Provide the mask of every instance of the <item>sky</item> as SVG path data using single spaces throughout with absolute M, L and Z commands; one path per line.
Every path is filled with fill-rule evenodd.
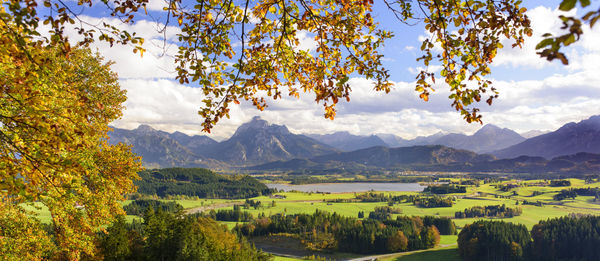
M 203 98 L 201 91 L 192 85 L 181 85 L 175 79 L 175 70 L 172 56 L 178 47 L 173 43 L 179 28 L 170 26 L 166 32 L 167 46 L 163 45 L 163 34 L 156 31 L 164 20 L 147 18 L 138 20 L 132 25 L 119 24 L 121 28 L 136 32 L 146 40 L 144 47 L 147 51 L 143 57 L 133 53 L 131 46 L 109 46 L 104 43 L 94 43 L 93 47 L 108 60 L 115 61 L 111 68 L 118 73 L 121 87 L 128 92 L 123 117 L 111 124 L 116 127 L 132 129 L 143 123 L 168 132 L 179 131 L 192 135 L 206 135 L 217 140 L 223 140 L 232 135 L 237 127 L 257 115 L 271 123 L 285 125 L 294 133 L 331 133 L 337 131 L 346 131 L 359 135 L 387 133 L 406 138 L 429 135 L 442 131 L 471 134 L 483 126 L 479 124 L 467 124 L 451 106 L 448 88 L 439 84 L 428 102 L 421 101 L 414 89 L 414 80 L 421 65 L 415 61 L 420 55 L 420 43 L 426 33 L 422 24 L 407 26 L 394 21 L 389 12 L 378 3 L 375 8 L 375 19 L 380 22 L 382 28 L 394 32 L 395 36 L 381 50 L 384 55 L 384 65 L 389 70 L 394 86 L 389 94 L 374 91 L 369 80 L 357 77 L 351 78 L 349 82 L 352 88 L 351 101 L 338 103 L 336 117 L 334 121 L 323 118 L 323 106 L 314 102 L 313 94 L 304 94 L 298 99 L 285 97 L 277 102 L 271 102 L 265 111 L 258 111 L 248 101 L 232 107 L 230 119 L 221 119 L 210 135 L 201 131 L 202 118 L 197 114 Z M 508 44 L 499 52 L 492 65 L 492 73 L 489 78 L 501 94 L 491 107 L 484 103 L 478 105 L 483 115 L 483 122 L 511 129 L 521 133 L 533 130 L 554 130 L 569 122 L 576 122 L 600 113 L 600 25 L 591 30 L 585 26 L 583 37 L 575 44 L 565 50 L 570 61 L 567 67 L 557 61 L 548 62 L 535 54 L 535 46 L 541 39 L 542 33 L 559 33 L 561 24 L 558 17 L 562 12 L 556 9 L 560 1 L 525 1 L 528 15 L 532 22 L 533 36 L 527 39 L 522 49 L 514 49 Z M 101 11 L 95 11 L 83 17 L 92 22 L 108 21 L 119 23 Z M 160 17 L 164 0 L 150 0 L 149 10 L 152 17 Z M 314 47 L 314 41 L 308 36 L 301 39 L 306 48 Z M 71 38 L 78 38 L 71 30 Z

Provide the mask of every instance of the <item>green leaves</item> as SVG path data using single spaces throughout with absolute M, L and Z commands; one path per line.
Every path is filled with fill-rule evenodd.
M 563 0 L 560 4 L 559 6 L 559 10 L 564 11 L 568 11 L 574 8 L 577 2 L 577 0 Z M 588 3 L 589 5 L 589 1 L 587 1 Z
M 561 15 L 559 17 L 563 23 L 562 29 L 566 31 L 564 34 L 554 37 L 550 34 L 545 34 L 542 36 L 546 38 L 536 45 L 536 49 L 540 50 L 538 54 L 550 61 L 558 58 L 564 65 L 568 65 L 568 60 L 565 54 L 561 50 L 562 47 L 568 46 L 574 43 L 580 38 L 583 33 L 583 27 L 585 22 L 589 23 L 590 28 L 593 27 L 600 17 L 600 10 L 587 12 L 582 18 Z M 574 0 L 566 0 L 561 3 L 559 8 L 564 11 L 568 11 L 574 8 L 577 2 Z M 581 7 L 586 7 L 590 5 L 590 0 L 580 0 Z
M 559 8 L 559 10 L 564 11 L 568 11 L 572 10 L 575 6 L 577 2 L 577 0 L 564 0 L 560 3 Z M 582 7 L 586 7 L 590 5 L 590 0 L 579 0 L 580 3 Z

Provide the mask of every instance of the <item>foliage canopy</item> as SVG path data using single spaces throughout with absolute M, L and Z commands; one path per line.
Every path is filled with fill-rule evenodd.
M 65 259 L 77 259 L 82 252 L 92 253 L 94 245 L 91 239 L 99 228 L 111 221 L 115 214 L 122 213 L 118 200 L 133 190 L 133 181 L 141 167 L 139 160 L 132 154 L 129 147 L 122 144 L 110 145 L 106 142 L 109 123 L 121 116 L 122 104 L 125 100 L 125 93 L 119 88 L 116 75 L 109 70 L 109 64 L 104 63 L 101 58 L 84 49 L 72 49 L 67 58 L 60 49 L 42 45 L 25 37 L 21 27 L 10 23 L 0 23 L 0 206 L 0 216 L 10 212 L 20 213 L 19 204 L 39 201 L 51 211 L 57 252 L 54 256 L 61 256 Z M 8 240 L 19 241 L 18 237 L 42 237 L 44 233 L 38 234 L 17 233 L 10 227 L 0 226 L 0 241 Z M 12 217 L 27 219 L 26 214 Z M 33 224 L 32 221 L 20 220 L 24 224 Z M 24 51 L 24 46 L 35 46 Z
M 143 53 L 143 39 L 112 24 L 93 25 L 82 19 L 75 10 L 100 4 L 125 23 L 133 23 L 146 7 L 148 0 L 101 1 L 81 0 L 76 2 L 55 0 L 0 0 L 0 203 L 0 222 L 13 218 L 23 218 L 19 222 L 32 229 L 25 233 L 2 226 L 0 248 L 9 240 L 19 242 L 19 236 L 34 235 L 42 246 L 49 242 L 18 207 L 19 203 L 39 201 L 49 208 L 55 229 L 56 256 L 77 260 L 81 253 L 93 253 L 92 238 L 96 230 L 122 211 L 117 200 L 133 189 L 132 180 L 141 166 L 127 146 L 106 144 L 107 124 L 120 117 L 125 95 L 119 88 L 116 76 L 100 58 L 81 48 L 96 40 L 117 44 L 134 44 L 133 51 Z M 176 21 L 181 30 L 178 35 L 177 78 L 181 83 L 197 84 L 206 95 L 199 113 L 204 119 L 203 127 L 208 132 L 221 118 L 229 116 L 229 106 L 242 100 L 250 101 L 261 111 L 267 106 L 266 98 L 279 99 L 285 94 L 298 97 L 301 91 L 314 93 L 315 101 L 323 103 L 325 117 L 334 119 L 336 105 L 341 99 L 350 100 L 349 76 L 361 76 L 373 81 L 375 90 L 389 92 L 392 87 L 390 72 L 383 66 L 380 48 L 394 35 L 382 29 L 373 17 L 373 0 L 287 0 L 233 1 L 199 0 L 192 4 L 179 0 L 170 0 L 165 9 L 170 21 Z M 503 39 L 509 39 L 514 47 L 519 47 L 531 32 L 528 20 L 519 0 L 479 1 L 475 0 L 455 1 L 447 0 L 383 1 L 401 23 L 422 22 L 429 34 L 420 47 L 423 54 L 418 60 L 426 66 L 438 64 L 443 67 L 438 75 L 425 69 L 417 75 L 415 89 L 426 102 L 436 80 L 441 78 L 450 89 L 452 106 L 469 122 L 482 122 L 474 103 L 484 99 L 490 104 L 498 94 L 486 76 Z M 583 23 L 593 26 L 600 17 L 600 10 L 587 12 L 582 18 L 562 16 L 567 33 L 559 36 L 548 35 L 537 47 L 541 56 L 569 63 L 559 48 L 572 44 L 581 36 Z M 583 8 L 590 5 L 590 0 L 563 0 L 559 8 L 564 11 L 574 9 L 578 1 Z M 316 49 L 309 51 L 301 47 L 300 38 L 304 33 L 316 41 Z M 83 38 L 78 43 L 70 42 L 65 35 L 70 23 Z M 42 26 L 51 29 L 44 33 Z
M 361 76 L 373 81 L 375 90 L 389 92 L 393 84 L 389 79 L 390 73 L 382 64 L 381 47 L 393 37 L 392 33 L 381 29 L 379 24 L 373 17 L 373 0 L 248 0 L 228 1 L 200 0 L 193 2 L 178 0 L 169 0 L 164 8 L 167 18 L 167 24 L 176 22 L 181 30 L 177 36 L 178 53 L 175 57 L 178 80 L 182 83 L 199 85 L 206 97 L 199 112 L 204 119 L 204 130 L 208 131 L 223 117 L 229 117 L 229 105 L 245 99 L 261 110 L 267 106 L 267 98 L 279 99 L 285 94 L 298 97 L 301 92 L 313 92 L 316 103 L 323 102 L 325 117 L 333 119 L 336 113 L 335 106 L 341 99 L 350 100 L 351 89 L 347 82 L 351 76 Z M 484 1 L 480 0 L 455 1 L 451 0 L 384 0 L 383 4 L 395 15 L 399 23 L 410 24 L 422 23 L 428 33 L 421 46 L 422 56 L 417 59 L 426 67 L 417 75 L 415 89 L 426 102 L 437 79 L 441 78 L 451 91 L 450 99 L 454 108 L 469 122 L 482 122 L 474 103 L 484 100 L 491 104 L 497 93 L 491 82 L 484 77 L 491 72 L 489 67 L 505 39 L 509 39 L 513 47 L 521 47 L 525 37 L 531 35 L 530 23 L 519 0 Z M 95 40 L 105 41 L 111 44 L 134 44 L 134 52 L 143 51 L 143 39 L 130 32 L 120 30 L 119 25 L 104 23 L 98 26 L 82 20 L 74 10 L 94 5 L 93 0 L 83 0 L 76 2 L 43 0 L 41 6 L 35 0 L 3 0 L 2 23 L 14 23 L 26 37 L 40 36 L 40 22 L 51 27 L 50 37 L 31 42 L 14 39 L 22 48 L 29 50 L 41 41 L 62 46 L 67 53 L 71 48 L 65 32 L 70 23 L 83 38 L 77 45 L 87 45 Z M 537 46 L 542 57 L 568 62 L 559 49 L 576 41 L 582 33 L 582 24 L 589 23 L 592 27 L 600 16 L 600 11 L 590 11 L 580 19 L 575 17 L 562 17 L 568 33 L 556 37 L 549 35 Z M 146 10 L 147 0 L 110 1 L 104 0 L 100 3 L 113 16 L 126 23 L 133 23 L 137 18 L 147 16 L 141 10 Z M 579 1 L 582 7 L 589 6 L 590 0 L 562 0 L 560 10 L 572 10 Z M 316 43 L 316 50 L 303 49 L 300 40 L 304 34 Z M 429 71 L 427 67 L 434 64 L 443 66 L 439 74 Z

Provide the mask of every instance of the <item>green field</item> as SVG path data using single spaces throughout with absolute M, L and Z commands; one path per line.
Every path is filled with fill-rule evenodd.
M 523 211 L 521 216 L 502 219 L 506 221 L 523 224 L 530 228 L 541 220 L 567 215 L 571 213 L 594 214 L 600 213 L 600 204 L 592 202 L 593 197 L 578 197 L 574 200 L 565 200 L 558 202 L 552 200 L 552 196 L 565 187 L 554 188 L 546 187 L 527 187 L 518 189 L 524 191 L 525 197 L 520 193 L 510 199 L 497 198 L 491 195 L 474 198 L 457 198 L 453 207 L 441 208 L 420 208 L 408 203 L 395 204 L 394 207 L 402 209 L 402 215 L 419 216 L 432 215 L 454 217 L 454 213 L 475 206 L 500 205 L 504 204 L 510 207 L 521 207 Z M 286 192 L 277 194 L 286 195 L 287 199 L 273 199 L 266 197 L 253 198 L 261 201 L 263 206 L 257 209 L 251 208 L 244 210 L 256 215 L 262 213 L 269 215 L 280 213 L 290 214 L 305 213 L 313 213 L 316 209 L 330 211 L 346 216 L 357 217 L 360 210 L 367 214 L 378 206 L 387 206 L 387 202 L 367 203 L 358 202 L 346 203 L 331 203 L 323 202 L 323 199 L 348 198 L 353 198 L 355 193 L 326 194 Z M 481 192 L 499 195 L 491 186 L 486 184 L 478 188 L 471 188 L 468 193 Z M 517 199 L 520 203 L 524 200 L 531 201 L 540 201 L 545 204 L 541 207 L 530 205 L 516 205 Z M 453 220 L 460 227 L 471 223 L 477 219 L 471 218 Z M 533 197 L 529 197 L 534 190 L 540 191 L 545 189 L 548 193 Z M 272 200 L 276 202 L 275 206 L 271 207 Z M 390 193 L 397 194 L 402 192 Z M 591 184 L 597 186 L 599 184 Z M 464 196 L 454 194 L 456 196 Z M 234 207 L 226 207 L 231 209 Z
M 419 208 L 410 203 L 397 203 L 393 207 L 402 209 L 402 214 L 393 215 L 423 216 L 430 215 L 454 217 L 454 213 L 475 206 L 500 205 L 504 204 L 510 207 L 522 207 L 522 215 L 501 220 L 523 224 L 530 228 L 541 220 L 568 215 L 572 213 L 591 214 L 600 214 L 600 202 L 595 202 L 594 197 L 588 196 L 579 196 L 573 200 L 554 201 L 553 196 L 564 189 L 589 187 L 596 188 L 600 187 L 600 183 L 585 184 L 583 180 L 570 179 L 572 185 L 568 187 L 551 187 L 547 185 L 547 181 L 541 180 L 522 181 L 518 180 L 472 186 L 468 186 L 467 193 L 443 195 L 456 197 L 454 207 L 426 208 Z M 361 202 L 335 203 L 324 202 L 326 200 L 355 198 L 357 193 L 322 193 L 282 192 L 277 194 L 286 198 L 277 198 L 266 196 L 251 198 L 256 201 L 261 201 L 261 207 L 255 209 L 251 207 L 242 211 L 250 211 L 255 217 L 259 214 L 271 215 L 280 213 L 285 214 L 312 213 L 317 209 L 332 212 L 351 217 L 357 217 L 359 211 L 365 212 L 365 216 L 377 206 L 387 206 L 388 202 L 365 203 Z M 381 260 L 400 260 L 404 261 L 417 260 L 459 260 L 456 248 L 456 236 L 442 236 L 439 248 L 403 254 L 387 255 Z M 206 199 L 198 200 L 175 200 L 187 210 L 200 209 L 206 211 L 210 209 L 232 209 L 234 204 L 243 204 L 244 200 Z M 50 222 L 51 218 L 47 209 L 40 203 L 22 204 L 27 210 L 32 212 L 43 222 Z M 453 219 L 459 228 L 471 223 L 480 218 L 467 218 L 463 219 Z M 507 184 L 517 184 L 520 186 L 507 191 L 501 191 L 496 187 Z M 522 205 L 523 200 L 534 202 L 541 201 L 544 206 Z M 418 194 L 414 192 L 383 192 L 384 194 L 399 195 Z M 238 222 L 221 222 L 231 230 Z M 291 258 L 275 256 L 275 260 L 298 260 Z M 127 216 L 128 221 L 141 218 L 134 216 Z M 123 206 L 131 201 L 123 201 Z M 533 197 L 534 192 L 539 194 Z

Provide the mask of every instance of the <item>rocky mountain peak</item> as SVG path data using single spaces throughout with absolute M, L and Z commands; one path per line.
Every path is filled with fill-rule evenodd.
M 155 129 L 150 126 L 145 124 L 142 124 L 138 126 L 135 130 L 139 132 L 147 133 L 148 132 L 152 132 L 156 131 Z
M 248 133 L 267 132 L 277 134 L 289 134 L 289 131 L 286 126 L 280 125 L 270 124 L 265 120 L 263 120 L 260 116 L 256 116 L 251 119 L 253 120 L 243 124 L 237 129 L 232 138 L 238 136 Z
M 495 125 L 491 124 L 486 124 L 473 135 L 474 136 L 485 136 L 488 138 L 493 137 L 499 135 L 509 136 L 515 138 L 521 138 L 520 134 L 517 133 L 507 128 L 501 128 Z

